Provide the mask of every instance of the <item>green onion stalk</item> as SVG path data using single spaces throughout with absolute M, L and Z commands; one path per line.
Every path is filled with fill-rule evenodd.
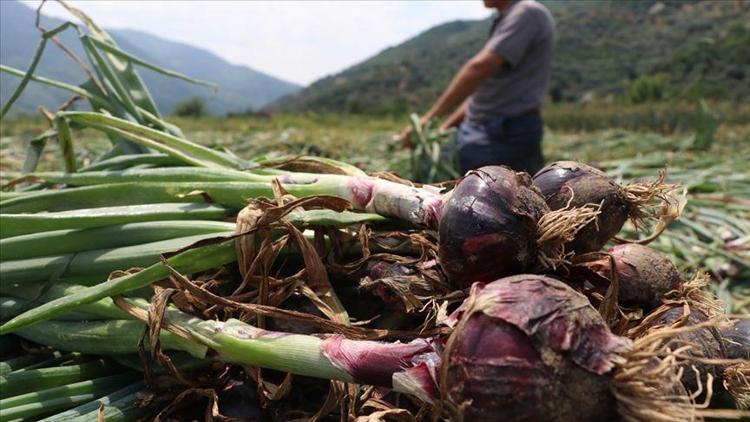
M 3 321 L 7 320 L 36 305 L 60 298 L 65 296 L 74 294 L 86 288 L 86 286 L 71 284 L 60 282 L 56 282 L 48 286 L 26 285 L 20 285 L 15 288 L 8 289 L 4 286 L 0 286 L 0 294 L 9 295 L 0 297 L 0 307 L 3 311 Z M 73 320 L 129 319 L 128 315 L 115 306 L 110 298 L 104 298 L 98 301 L 81 305 L 75 311 L 61 315 L 58 319 Z
M 90 171 L 74 173 L 56 172 L 42 172 L 32 173 L 27 176 L 40 179 L 46 182 L 56 184 L 63 184 L 69 186 L 82 186 L 112 183 L 143 182 L 202 182 L 225 181 L 260 182 L 269 182 L 280 176 L 256 174 L 250 171 L 242 171 L 230 169 L 218 169 L 195 167 L 158 167 L 156 168 L 133 168 L 120 170 L 98 171 Z M 318 175 L 305 173 L 294 173 L 295 183 L 307 183 L 314 182 Z
M 165 328 L 186 339 L 208 347 L 218 354 L 218 358 L 225 361 L 256 366 L 307 376 L 388 387 L 400 392 L 412 394 L 428 402 L 434 401 L 438 395 L 434 381 L 440 362 L 441 342 L 438 338 L 416 339 L 407 343 L 349 340 L 340 335 L 334 335 L 324 338 L 313 336 L 267 331 L 234 319 L 225 321 L 203 320 L 193 317 L 175 309 L 167 308 L 164 318 Z M 144 318 L 149 303 L 141 299 L 123 299 L 119 305 Z
M 52 347 L 56 349 L 96 355 L 107 355 L 130 354 L 138 352 L 138 344 L 144 332 L 144 324 L 136 320 L 102 320 L 100 321 L 48 321 L 18 330 L 16 334 L 27 340 Z M 186 340 L 168 332 L 161 332 L 160 341 L 165 350 L 180 350 L 190 353 L 193 357 L 201 358 L 205 357 L 206 350 L 204 346 Z
M 84 276 L 104 279 L 115 270 L 125 270 L 136 267 L 144 267 L 158 261 L 161 255 L 168 252 L 181 249 L 199 241 L 219 236 L 226 236 L 233 235 L 233 230 L 224 232 L 212 233 L 182 237 L 137 245 L 92 250 L 59 255 L 53 255 L 33 258 L 4 261 L 0 262 L 0 278 L 10 285 L 45 281 L 57 277 L 80 277 Z
M 89 380 L 81 381 L 62 386 L 22 394 L 0 400 L 0 421 L 8 421 L 20 419 L 30 419 L 59 412 L 93 400 L 117 390 L 134 382 L 140 375 L 132 372 L 96 378 Z
M 86 229 L 65 229 L 21 235 L 0 239 L 0 261 L 31 258 L 43 256 L 58 255 L 101 249 L 106 249 L 144 244 L 178 238 L 206 234 L 216 234 L 234 230 L 234 224 L 224 222 L 197 220 L 166 220 L 155 222 L 151 221 L 122 224 Z
M 10 371 L 14 373 L 35 369 L 46 368 L 63 365 L 68 365 L 74 363 L 83 363 L 92 359 L 89 357 L 85 357 L 79 353 L 73 352 L 64 354 L 58 351 L 51 352 L 47 350 L 40 354 L 38 354 L 35 362 L 31 364 Z
M 129 421 L 136 420 L 143 416 L 147 415 L 151 410 L 146 406 L 140 406 L 138 394 L 145 389 L 143 382 L 137 382 L 81 405 L 57 414 L 53 415 L 41 420 L 47 422 L 85 422 L 98 420 L 99 416 L 99 407 L 103 406 L 103 412 L 104 420 L 109 421 Z
M 45 354 L 26 354 L 0 362 L 0 375 L 4 375 L 8 373 L 22 370 L 29 367 L 46 361 L 51 355 L 55 354 L 60 355 L 56 352 L 51 354 L 43 353 Z
M 95 378 L 114 374 L 123 371 L 121 367 L 113 363 L 101 360 L 79 364 L 35 369 L 10 373 L 0 377 L 0 398 L 7 398 L 22 394 L 70 384 Z
M 222 219 L 230 216 L 231 212 L 224 207 L 214 204 L 190 203 L 154 203 L 125 206 L 107 206 L 92 208 L 84 208 L 59 212 L 27 213 L 8 213 L 2 205 L 5 202 L 0 202 L 0 239 L 45 231 L 93 228 L 134 223 L 141 223 L 154 221 L 215 220 Z
M 121 170 L 138 166 L 139 168 L 160 167 L 168 167 L 179 166 L 184 163 L 166 154 L 156 153 L 145 153 L 143 154 L 124 154 L 100 160 L 95 162 L 88 166 L 79 169 L 80 172 L 98 171 L 107 170 Z
M 0 204 L 1 213 L 9 214 L 69 211 L 82 208 L 91 208 L 140 205 L 162 203 L 202 203 L 208 200 L 213 203 L 237 211 L 245 206 L 249 198 L 274 197 L 272 181 L 276 179 L 286 191 L 299 198 L 320 195 L 330 195 L 348 200 L 355 209 L 398 219 L 422 226 L 436 228 L 439 221 L 442 197 L 436 188 L 410 186 L 372 177 L 325 174 L 287 174 L 273 177 L 261 176 L 248 176 L 246 181 L 233 179 L 222 181 L 201 181 L 200 175 L 204 169 L 178 168 L 174 169 L 146 169 L 130 172 L 113 172 L 97 173 L 100 177 L 93 180 L 89 173 L 49 176 L 50 180 L 71 182 L 77 180 L 98 183 L 57 190 L 44 190 L 28 195 L 3 200 Z M 213 175 L 227 171 L 209 170 Z M 198 181 L 186 181 L 196 177 Z

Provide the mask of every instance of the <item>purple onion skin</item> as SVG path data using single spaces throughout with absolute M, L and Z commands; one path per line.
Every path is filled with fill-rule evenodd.
M 570 206 L 579 207 L 589 203 L 598 204 L 604 201 L 601 209 L 601 213 L 594 222 L 588 224 L 577 233 L 575 239 L 565 245 L 567 251 L 572 251 L 579 254 L 601 250 L 608 240 L 618 233 L 628 218 L 629 206 L 620 186 L 603 172 L 593 167 L 581 163 L 566 161 L 560 161 L 548 165 L 535 174 L 533 178 L 533 185 L 539 189 L 551 210 L 558 210 L 564 208 L 570 200 L 571 190 L 574 194 Z
M 713 359 L 726 359 L 725 343 L 719 330 L 714 327 L 707 327 L 675 335 L 669 344 L 672 349 L 688 345 L 692 347 L 687 351 L 688 355 Z M 724 369 L 723 365 L 707 364 L 696 362 L 683 363 L 683 372 L 682 383 L 688 391 L 693 392 L 699 390 L 698 380 L 692 367 L 693 365 L 699 370 L 701 382 L 705 385 L 708 373 L 712 374 L 714 381 L 721 380 Z M 670 326 L 683 317 L 683 309 L 680 305 L 669 310 L 652 322 L 651 326 Z M 681 326 L 685 327 L 697 325 L 708 320 L 707 316 L 697 309 L 692 308 L 686 322 Z
M 750 359 L 750 320 L 738 320 L 730 327 L 721 331 L 721 333 L 724 339 L 724 343 L 726 350 L 727 358 L 732 359 Z
M 444 387 L 450 400 L 461 410 L 464 420 L 543 421 L 596 421 L 616 419 L 615 400 L 610 389 L 611 371 L 621 352 L 629 348 L 630 342 L 611 333 L 595 309 L 588 304 L 588 300 L 563 283 L 548 277 L 533 275 L 520 275 L 502 279 L 486 285 L 478 283 L 473 286 L 471 296 L 448 320 L 461 321 L 454 330 L 444 355 Z
M 619 283 L 618 300 L 622 305 L 650 310 L 659 306 L 667 293 L 678 288 L 683 284 L 683 280 L 678 270 L 668 258 L 657 251 L 647 246 L 636 244 L 623 244 L 615 246 L 608 251 L 614 259 Z M 611 274 L 611 262 L 608 256 L 587 265 L 594 270 L 601 276 L 609 279 Z
M 467 288 L 474 282 L 488 282 L 502 277 L 527 271 L 537 263 L 537 222 L 549 209 L 537 190 L 531 186 L 531 180 L 528 174 L 499 166 L 487 166 L 470 172 L 459 182 L 444 205 L 439 228 L 439 261 L 450 282 L 461 288 Z
M 427 381 L 419 384 L 421 389 L 429 392 L 431 396 L 436 396 L 435 385 L 428 368 L 427 362 L 435 366 L 440 366 L 440 343 L 434 339 L 415 339 L 408 343 L 384 343 L 373 341 L 360 341 L 347 339 L 340 335 L 334 335 L 325 340 L 321 348 L 322 353 L 329 359 L 352 376 L 356 382 L 364 384 L 392 387 L 393 375 L 400 372 L 410 373 L 415 380 Z
M 372 279 L 378 279 L 411 275 L 415 273 L 413 269 L 405 265 L 381 260 L 377 260 L 373 261 L 369 261 L 366 266 L 365 271 L 366 275 Z

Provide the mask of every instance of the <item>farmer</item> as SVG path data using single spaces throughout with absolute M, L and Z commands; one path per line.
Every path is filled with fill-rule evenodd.
M 461 68 L 435 104 L 420 120 L 423 124 L 432 119 L 453 113 L 440 125 L 441 130 L 459 126 L 456 146 L 461 173 L 486 165 L 504 165 L 533 174 L 543 166 L 542 144 L 543 126 L 540 110 L 547 88 L 555 40 L 555 24 L 550 12 L 539 2 L 532 0 L 484 0 L 485 7 L 497 9 L 498 14 L 493 23 L 489 38 L 482 49 Z M 399 135 L 401 146 L 411 146 L 409 125 Z

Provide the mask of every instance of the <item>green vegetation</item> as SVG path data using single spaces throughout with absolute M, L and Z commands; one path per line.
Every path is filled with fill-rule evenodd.
M 184 130 L 189 140 L 217 149 L 229 148 L 243 158 L 271 154 L 313 155 L 343 160 L 368 171 L 392 170 L 404 177 L 412 177 L 409 151 L 398 149 L 391 136 L 408 124 L 407 115 L 397 117 L 383 116 L 349 115 L 344 118 L 332 113 L 302 113 L 225 118 L 207 117 L 197 118 L 174 118 L 169 120 Z M 722 102 L 706 104 L 708 112 L 713 117 L 707 122 L 701 107 L 694 103 L 672 103 L 628 105 L 618 104 L 554 104 L 543 109 L 547 130 L 544 143 L 545 155 L 548 161 L 561 158 L 562 151 L 588 161 L 603 156 L 608 158 L 625 157 L 639 151 L 628 147 L 627 140 L 619 140 L 614 149 L 598 150 L 597 142 L 627 133 L 626 139 L 653 138 L 655 132 L 674 142 L 689 142 L 708 124 L 718 124 L 714 131 L 715 140 L 712 151 L 720 149 L 720 154 L 730 154 L 735 145 L 744 145 L 750 137 L 750 106 Z M 16 176 L 23 166 L 26 141 L 38 135 L 45 128 L 42 119 L 25 117 L 4 122 L 0 134 L 2 179 L 6 181 Z M 107 151 L 110 142 L 97 131 L 85 130 L 77 135 L 80 144 L 87 147 L 76 151 L 79 162 L 89 163 Z M 59 169 L 59 154 L 56 145 L 52 144 L 42 156 L 39 167 L 41 171 Z
M 629 101 L 634 104 L 640 104 L 648 102 L 656 102 L 664 100 L 667 95 L 667 83 L 665 77 L 660 74 L 655 75 L 644 75 L 640 76 L 631 83 L 626 94 Z
M 203 101 L 199 98 L 193 98 L 179 103 L 175 106 L 174 115 L 180 117 L 191 117 L 196 118 L 201 117 L 206 114 L 205 105 Z
M 586 99 L 643 102 L 657 99 L 693 101 L 704 98 L 741 102 L 750 96 L 746 63 L 750 62 L 750 5 L 742 1 L 613 1 L 547 1 L 557 21 L 559 39 L 550 88 L 550 98 L 555 102 L 576 102 Z M 298 87 L 251 70 L 234 68 L 209 53 L 171 42 L 136 31 L 114 31 L 113 36 L 130 51 L 152 62 L 220 83 L 218 94 L 201 87 L 191 87 L 150 72 L 143 72 L 145 83 L 154 88 L 155 100 L 162 110 L 173 113 L 178 103 L 192 97 L 202 98 L 207 113 L 218 115 L 252 110 L 288 94 L 270 108 L 277 110 L 406 115 L 411 111 L 423 109 L 436 98 L 461 64 L 480 48 L 486 39 L 490 20 L 478 21 L 458 21 L 440 25 L 337 74 L 322 79 L 296 93 Z M 33 26 L 34 11 L 12 1 L 2 3 L 2 37 L 15 39 L 0 53 L 0 63 L 24 69 L 40 34 Z M 71 83 L 84 82 L 76 65 L 57 48 L 50 48 L 40 65 L 40 74 Z M 40 103 L 53 110 L 69 97 L 63 92 L 30 85 L 15 110 L 32 113 Z M 17 82 L 15 77 L 1 74 L 2 86 L 0 96 L 5 100 Z M 72 33 L 63 32 L 60 39 L 80 56 L 84 56 Z M 49 28 L 63 21 L 48 18 L 44 21 Z
M 557 22 L 558 40 L 550 88 L 551 101 L 558 102 L 600 101 L 609 99 L 639 102 L 667 99 L 692 102 L 703 97 L 741 102 L 750 98 L 747 65 L 750 61 L 750 4 L 742 1 L 705 1 L 584 1 L 546 2 Z M 460 65 L 482 47 L 490 27 L 490 21 L 457 21 L 435 27 L 346 70 L 316 82 L 306 89 L 282 98 L 272 108 L 286 111 L 323 110 L 351 113 L 405 114 L 413 110 L 422 110 L 435 100 Z
M 750 125 L 750 105 L 725 102 L 704 102 L 699 100 L 694 102 L 669 102 L 636 104 L 606 103 L 576 104 L 550 104 L 543 109 L 545 125 L 554 131 L 570 133 L 585 132 L 612 129 L 623 129 L 635 132 L 656 132 L 664 135 L 679 134 L 691 134 L 707 123 L 706 118 L 710 115 L 712 121 L 719 125 L 717 130 L 727 136 L 740 140 L 741 136 L 734 131 Z
M 722 26 L 718 35 L 704 37 L 688 42 L 675 51 L 669 61 L 656 66 L 656 71 L 680 76 L 681 84 L 672 83 L 673 97 L 691 99 L 706 97 L 731 99 L 740 102 L 747 100 L 748 71 L 747 64 L 750 60 L 750 27 L 747 23 L 747 4 L 743 4 L 745 21 Z M 736 10 L 741 14 L 743 9 Z

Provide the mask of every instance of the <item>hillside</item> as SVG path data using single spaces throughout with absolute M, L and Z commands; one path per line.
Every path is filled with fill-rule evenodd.
M 126 30 L 114 30 L 109 32 L 123 49 L 160 66 L 187 74 L 193 77 L 218 83 L 221 87 L 216 95 L 211 88 L 190 85 L 184 82 L 168 78 L 146 69 L 140 73 L 162 111 L 170 113 L 178 102 L 193 97 L 199 97 L 205 100 L 209 113 L 221 115 L 231 111 L 243 111 L 249 108 L 258 108 L 284 95 L 300 88 L 296 85 L 246 67 L 231 64 L 211 52 L 188 45 L 163 39 L 145 32 Z M 1 0 L 0 8 L 0 63 L 25 70 L 40 39 L 40 32 L 34 27 L 35 11 L 18 2 Z M 78 84 L 84 81 L 83 74 L 74 62 L 53 44 L 49 42 L 36 74 Z M 54 109 L 70 96 L 63 92 L 58 92 L 31 83 L 14 107 L 15 112 L 33 112 L 39 104 Z M 0 73 L 0 102 L 4 102 L 17 85 L 19 78 Z M 80 57 L 85 57 L 74 31 L 68 30 L 61 35 L 62 42 L 73 49 Z M 45 27 L 52 28 L 62 23 L 59 19 L 44 17 L 42 23 Z
M 558 41 L 550 90 L 551 98 L 556 101 L 578 101 L 584 98 L 601 98 L 625 93 L 632 81 L 641 76 L 658 74 L 672 96 L 706 96 L 737 101 L 750 99 L 750 88 L 746 67 L 750 60 L 750 2 L 738 0 L 716 1 L 631 1 L 592 1 L 546 2 L 555 17 L 558 30 Z M 288 95 L 269 107 L 278 110 L 327 110 L 353 112 L 402 112 L 423 108 L 436 98 L 462 63 L 474 54 L 485 41 L 492 21 L 488 19 L 481 21 L 457 21 L 437 26 L 403 43 L 339 73 L 317 81 L 304 90 Z

